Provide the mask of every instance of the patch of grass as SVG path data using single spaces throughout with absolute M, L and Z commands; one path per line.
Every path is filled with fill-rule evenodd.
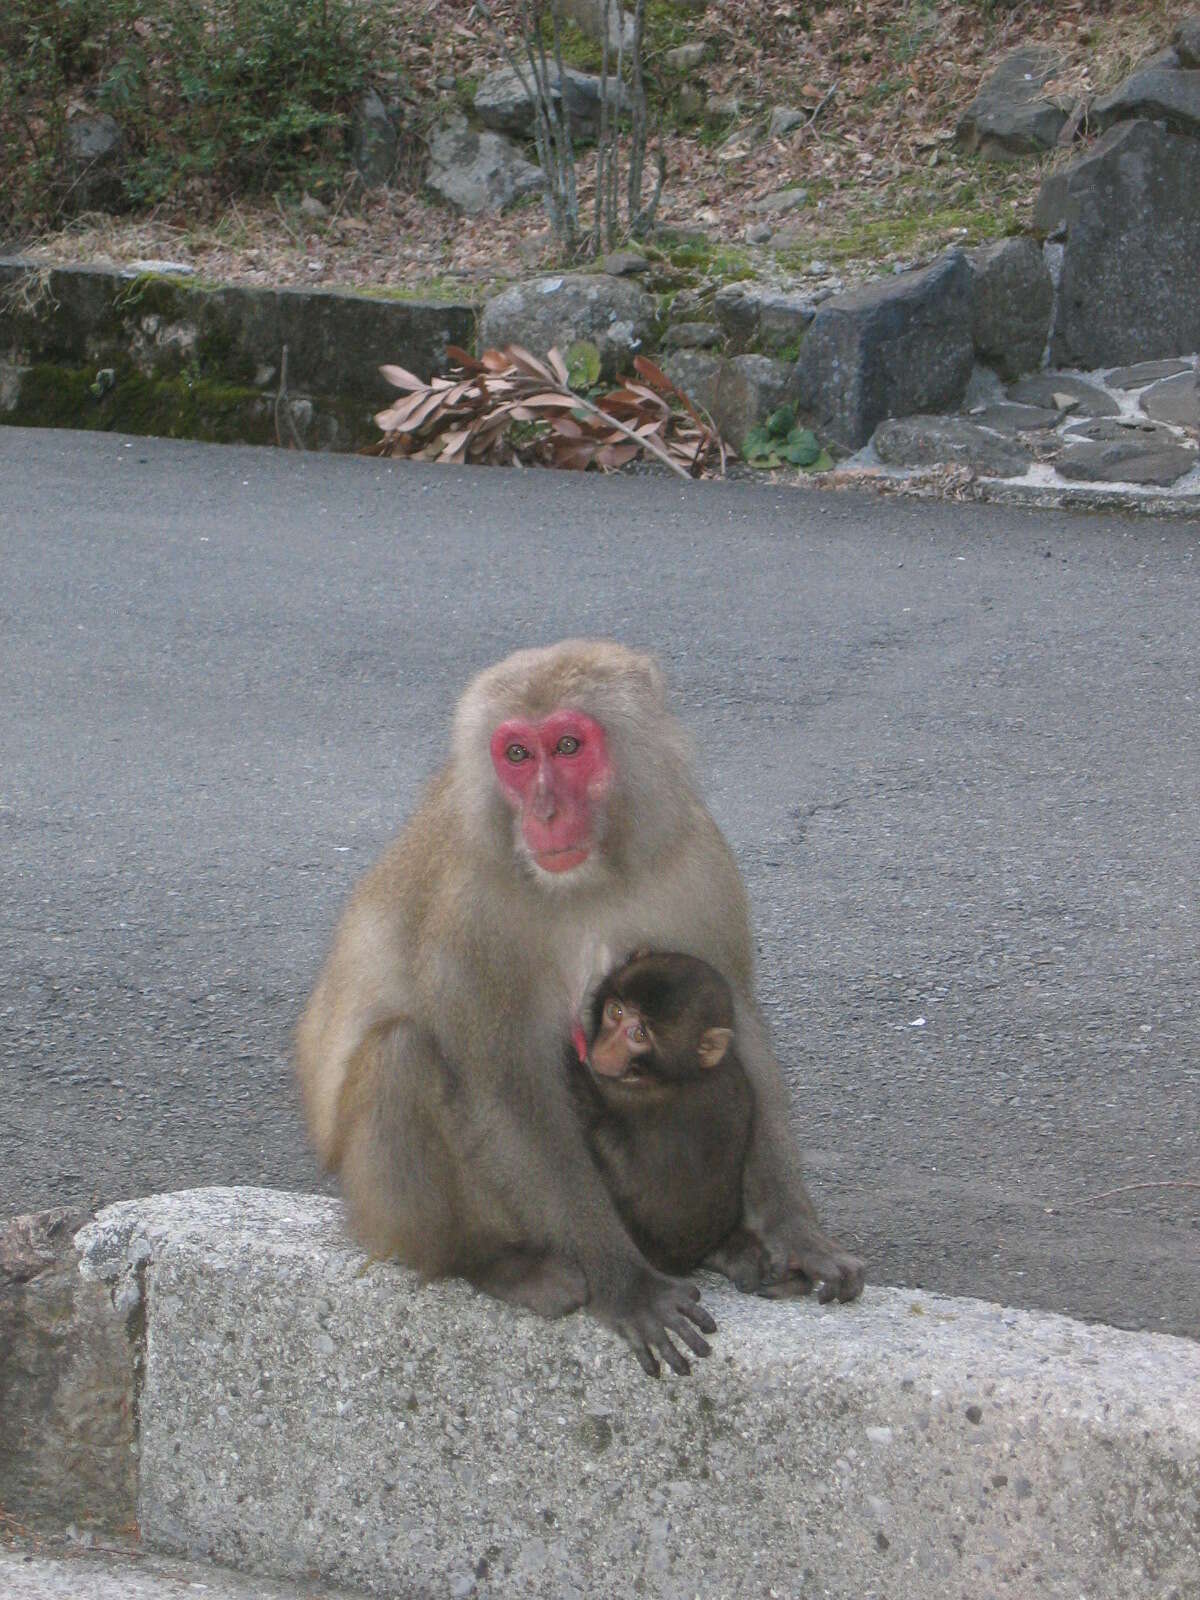
M 655 239 L 656 248 L 671 266 L 688 274 L 690 278 L 718 278 L 724 280 L 735 280 L 753 276 L 753 264 L 748 252 L 739 245 L 713 241 L 701 234 L 672 236 L 670 230 L 660 230 Z
M 939 175 L 936 169 L 926 174 L 909 174 L 886 190 L 855 202 L 844 194 L 826 194 L 822 207 L 805 211 L 789 230 L 789 243 L 776 252 L 779 263 L 790 270 L 802 270 L 814 256 L 835 264 L 924 254 L 952 244 L 975 245 L 1023 230 L 1023 189 L 1005 169 L 978 162 L 967 179 Z

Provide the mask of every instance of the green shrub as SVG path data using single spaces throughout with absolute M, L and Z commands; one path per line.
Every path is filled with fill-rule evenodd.
M 7 0 L 0 31 L 0 216 L 45 217 L 67 208 L 74 175 L 65 166 L 67 105 L 79 101 L 116 117 L 127 140 L 120 178 L 124 201 L 133 206 L 184 197 L 192 207 L 236 191 L 319 188 L 336 180 L 345 167 L 345 128 L 355 97 L 377 72 L 395 66 L 386 16 L 371 0 Z

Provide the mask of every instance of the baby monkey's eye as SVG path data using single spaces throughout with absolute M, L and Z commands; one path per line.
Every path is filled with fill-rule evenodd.
M 577 753 L 580 747 L 580 740 L 574 736 L 564 734 L 556 743 L 556 753 L 560 755 L 569 756 Z
M 622 1005 L 616 999 L 611 999 L 605 1003 L 603 1014 L 604 1020 L 611 1025 L 619 1024 L 624 1014 Z
M 648 1036 L 644 1025 L 639 1024 L 631 1031 L 629 1036 L 632 1042 L 639 1044 L 647 1042 Z

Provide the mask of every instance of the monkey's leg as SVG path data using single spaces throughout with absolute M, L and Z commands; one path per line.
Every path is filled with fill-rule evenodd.
M 755 1293 L 761 1290 L 768 1273 L 768 1260 L 761 1241 L 757 1236 L 740 1227 L 733 1230 L 722 1243 L 705 1258 L 702 1265 L 729 1278 L 741 1293 Z
M 581 1267 L 567 1256 L 549 1249 L 541 1250 L 516 1247 L 503 1251 L 481 1266 L 472 1269 L 466 1274 L 476 1287 L 492 1296 L 526 1308 L 547 1319 L 559 1318 L 581 1308 L 588 1300 L 587 1282 Z
M 477 1112 L 432 1038 L 408 1021 L 397 1019 L 373 1028 L 352 1059 L 341 1103 L 344 1133 L 340 1165 L 343 1188 L 354 1234 L 377 1256 L 392 1256 L 430 1276 L 461 1274 L 485 1292 L 548 1317 L 559 1317 L 582 1306 L 587 1298 L 587 1283 L 578 1264 L 528 1235 L 500 1193 L 488 1191 L 485 1129 L 476 1126 Z M 464 1169 L 471 1173 L 469 1190 L 461 1179 Z
M 758 1292 L 776 1298 L 808 1293 L 819 1282 L 819 1300 L 853 1301 L 861 1294 L 865 1275 L 864 1263 L 837 1244 L 820 1226 L 802 1176 L 799 1152 L 789 1130 L 786 1086 L 760 1018 L 751 1007 L 739 1007 L 737 1031 L 739 1049 L 754 1087 L 756 1112 L 744 1177 L 744 1227 L 762 1242 L 767 1267 Z

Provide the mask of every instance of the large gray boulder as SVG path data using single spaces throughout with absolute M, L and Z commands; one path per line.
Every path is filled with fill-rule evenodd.
M 1008 380 L 1039 367 L 1048 337 L 1053 299 L 1052 278 L 1039 246 L 1029 238 L 1008 238 L 968 253 L 973 281 L 972 333 L 977 356 Z
M 473 101 L 475 113 L 489 129 L 523 138 L 532 137 L 535 123 L 535 110 L 531 71 L 526 66 L 520 75 L 510 66 L 493 71 L 480 84 Z M 599 130 L 602 101 L 607 98 L 610 111 L 628 109 L 629 97 L 624 85 L 611 75 L 602 98 L 600 77 L 565 67 L 565 105 L 572 132 L 581 137 L 595 137 Z M 549 69 L 552 96 L 557 104 L 563 101 L 561 81 L 556 66 Z
M 1164 66 L 1153 66 L 1134 71 L 1116 90 L 1095 99 L 1090 110 L 1090 121 L 1102 131 L 1117 122 L 1142 117 L 1163 121 L 1178 132 L 1193 135 L 1200 134 L 1200 70 L 1186 70 Z
M 1063 71 L 1064 60 L 1055 49 L 1033 45 L 1011 53 L 985 78 L 977 94 L 961 116 L 956 131 L 957 141 L 970 152 L 977 152 L 986 160 L 1007 161 L 1053 148 L 1067 117 L 1067 110 L 1042 92 L 1045 84 Z
M 601 274 L 577 274 L 542 278 L 510 287 L 486 302 L 480 319 L 479 334 L 481 349 L 516 343 L 541 356 L 554 346 L 564 351 L 577 340 L 591 340 L 598 348 L 604 373 L 609 376 L 630 363 L 652 334 L 656 308 L 653 297 L 630 280 Z
M 433 132 L 430 138 L 430 165 L 425 185 L 438 196 L 468 215 L 502 210 L 519 199 L 542 190 L 545 181 L 540 168 L 527 160 L 517 145 L 501 134 L 472 130 L 464 116 L 455 116 Z
M 1050 355 L 1053 365 L 1091 369 L 1192 352 L 1200 346 L 1200 203 L 1200 140 L 1186 138 L 1150 121 L 1140 120 L 1110 129 L 1089 154 L 1044 181 L 1035 209 L 1034 226 L 1043 235 L 1062 240 L 1063 253 Z
M 963 401 L 973 365 L 971 270 L 962 252 L 952 252 L 929 267 L 865 286 L 822 303 L 803 342 L 796 368 L 798 403 L 816 417 L 818 434 L 852 450 L 865 444 L 881 421 L 888 417 L 956 410 Z

